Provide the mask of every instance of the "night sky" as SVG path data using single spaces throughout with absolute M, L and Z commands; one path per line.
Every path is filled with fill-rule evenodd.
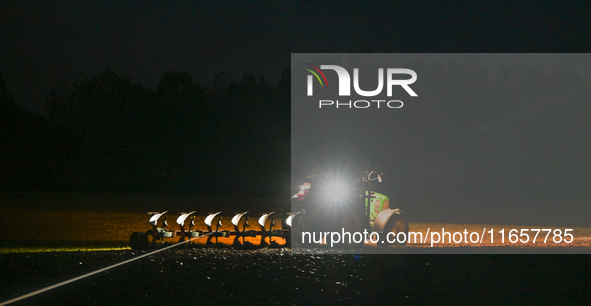
M 171 70 L 185 70 L 192 74 L 195 82 L 209 83 L 217 72 L 224 71 L 237 80 L 248 70 L 276 82 L 284 68 L 289 68 L 289 53 L 312 52 L 539 52 L 589 51 L 589 31 L 579 14 L 588 10 L 587 5 L 517 5 L 509 9 L 500 4 L 420 4 L 404 5 L 386 1 L 363 3 L 348 1 L 334 2 L 278 1 L 176 1 L 172 2 L 152 1 L 26 1 L 1 1 L 0 6 L 0 68 L 7 82 L 8 88 L 19 104 L 37 112 L 44 113 L 43 100 L 52 87 L 78 82 L 91 75 L 110 69 L 116 73 L 130 76 L 132 81 L 154 88 L 163 72 Z

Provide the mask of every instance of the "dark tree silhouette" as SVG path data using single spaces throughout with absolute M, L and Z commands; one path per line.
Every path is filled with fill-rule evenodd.
M 56 189 L 78 190 L 251 195 L 275 195 L 289 192 L 287 187 L 276 182 L 289 182 L 289 105 L 290 101 L 289 72 L 285 72 L 277 88 L 268 83 L 263 76 L 256 77 L 251 73 L 245 74 L 241 81 L 233 81 L 222 72 L 215 76 L 212 86 L 195 85 L 189 72 L 171 71 L 163 74 L 155 92 L 138 84 L 131 84 L 129 78 L 116 75 L 110 70 L 73 85 L 68 91 L 57 87 L 48 96 L 46 101 L 51 129 L 52 159 L 50 166 L 55 174 L 52 181 Z
M 14 98 L 8 91 L 7 85 L 2 74 L 0 74 L 0 188 L 7 190 L 24 189 L 46 189 L 48 180 L 46 168 L 47 160 L 47 147 L 48 129 L 47 122 L 41 117 L 17 105 Z

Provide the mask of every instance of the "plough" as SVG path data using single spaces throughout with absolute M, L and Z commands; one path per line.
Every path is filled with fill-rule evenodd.
M 275 223 L 275 212 L 263 213 L 258 219 L 259 230 L 246 230 L 249 226 L 249 220 L 248 211 L 235 214 L 231 219 L 233 230 L 222 230 L 222 212 L 209 213 L 204 220 L 207 230 L 199 230 L 195 229 L 195 221 L 197 218 L 195 211 L 179 213 L 176 223 L 180 226 L 178 230 L 168 229 L 168 211 L 163 212 L 148 212 L 151 229 L 145 232 L 135 232 L 130 236 L 129 244 L 132 249 L 143 249 L 149 247 L 156 247 L 158 241 L 162 246 L 165 238 L 171 238 L 180 242 L 190 239 L 208 236 L 204 247 L 227 246 L 227 244 L 218 242 L 219 237 L 229 238 L 234 237 L 230 245 L 235 248 L 278 247 L 285 247 L 290 246 L 291 238 L 291 225 L 293 218 L 300 213 L 289 213 L 285 215 L 281 226 L 277 227 Z M 257 246 L 244 238 L 248 237 L 255 237 L 260 236 L 260 240 Z M 280 244 L 273 240 L 273 237 L 285 238 L 285 244 Z

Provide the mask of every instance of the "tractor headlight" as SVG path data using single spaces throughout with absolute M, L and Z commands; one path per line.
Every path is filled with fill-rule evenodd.
M 344 196 L 347 191 L 346 187 L 340 182 L 330 182 L 327 186 L 327 190 L 328 194 L 332 199 L 336 200 L 340 200 L 345 197 Z
M 335 178 L 326 182 L 322 189 L 323 189 L 323 195 L 324 201 L 329 202 L 342 202 L 348 200 L 355 197 L 355 191 L 354 184 L 348 181 L 343 179 L 339 179 Z

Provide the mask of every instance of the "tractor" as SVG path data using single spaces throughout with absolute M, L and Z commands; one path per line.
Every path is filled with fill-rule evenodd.
M 294 247 L 313 248 L 329 244 L 330 237 L 320 234 L 329 232 L 370 233 L 374 232 L 379 234 L 379 239 L 374 240 L 378 247 L 388 247 L 393 245 L 402 246 L 406 245 L 409 228 L 408 222 L 402 217 L 400 209 L 390 207 L 390 199 L 385 195 L 374 191 L 374 184 L 382 182 L 382 174 L 374 171 L 365 171 L 352 173 L 325 172 L 312 174 L 306 178 L 298 193 L 292 196 L 292 211 L 298 211 L 286 219 L 292 229 L 292 243 Z M 366 240 L 345 239 L 343 234 L 343 240 L 336 245 L 346 248 L 362 248 Z M 318 239 L 314 235 L 314 240 L 311 244 L 309 238 L 306 242 L 304 233 L 318 233 Z

